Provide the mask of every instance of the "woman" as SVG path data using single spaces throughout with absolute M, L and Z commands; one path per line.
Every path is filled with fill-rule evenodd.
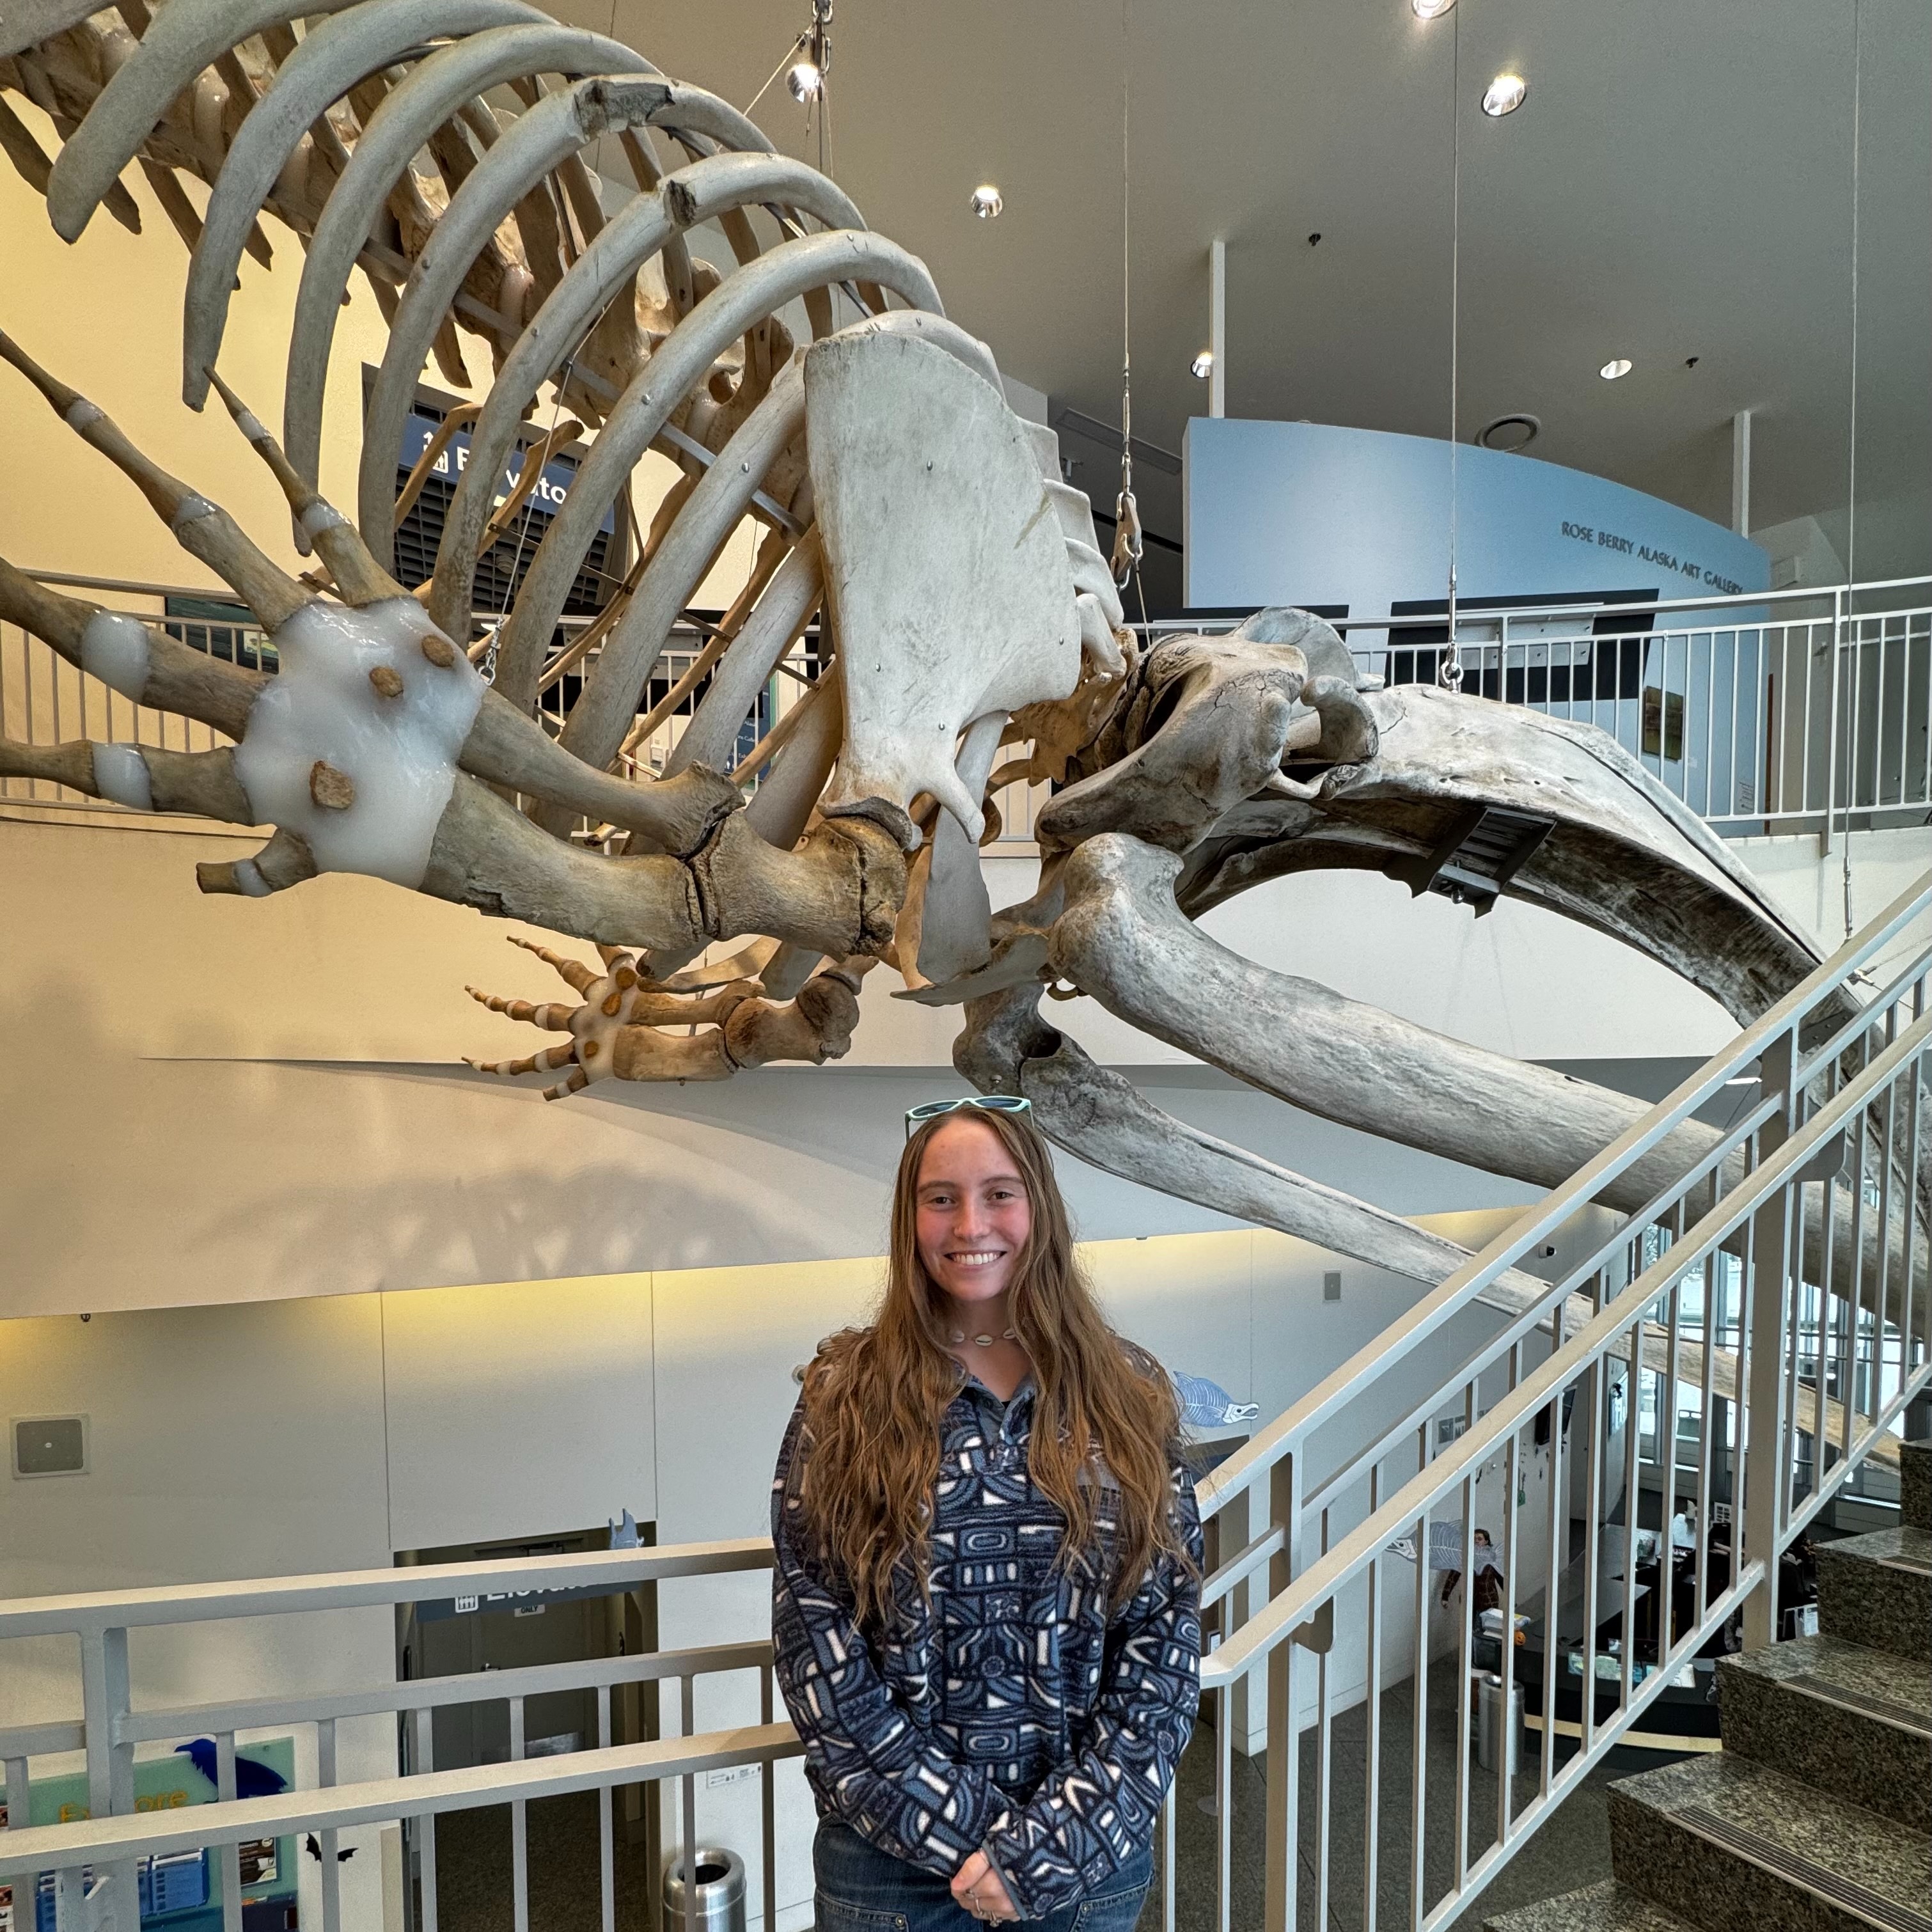
M 1201 1534 L 1191 1481 L 1178 1458 L 1176 1398 L 1159 1365 L 1108 1330 L 1079 1271 L 1048 1149 L 1018 1100 L 991 1096 L 914 1109 L 894 1192 L 887 1286 L 876 1322 L 822 1344 L 782 1448 L 774 1488 L 774 1636 L 778 1679 L 801 1738 L 820 1820 L 814 1847 L 819 1932 L 952 1932 L 962 1909 L 985 1921 L 1045 1920 L 1054 1932 L 1131 1932 L 1152 1874 L 1151 1835 L 1198 1703 Z

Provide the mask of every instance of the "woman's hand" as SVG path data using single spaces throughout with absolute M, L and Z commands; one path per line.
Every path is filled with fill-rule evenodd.
M 964 1862 L 951 1881 L 952 1894 L 961 1907 L 986 1922 L 1004 1922 L 1016 1921 L 1018 1916 L 1000 1877 L 983 1851 L 976 1851 Z

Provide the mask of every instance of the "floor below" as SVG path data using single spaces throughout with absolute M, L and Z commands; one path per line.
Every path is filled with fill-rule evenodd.
M 1304 1736 L 1300 1769 L 1300 1837 L 1296 1923 L 1299 1932 L 1366 1932 L 1366 1712 L 1360 1707 L 1334 1720 L 1327 1852 L 1326 1924 L 1322 1923 L 1318 1840 L 1315 1814 L 1316 1745 L 1312 1732 Z M 1580 1783 L 1453 1922 L 1456 1932 L 1474 1932 L 1486 1917 L 1610 1876 L 1606 1789 L 1636 1767 L 1620 1762 L 1600 1766 Z M 1376 1849 L 1376 1932 L 1409 1932 L 1412 1920 L 1413 1732 L 1406 1682 L 1384 1695 L 1379 1751 L 1381 1836 Z M 1176 1932 L 1216 1932 L 1217 1820 L 1214 1813 L 1215 1739 L 1203 1725 L 1182 1762 L 1176 1820 Z M 1451 1684 L 1446 1678 L 1432 1685 L 1425 1752 L 1424 1909 L 1432 1909 L 1454 1882 L 1458 1728 Z M 1232 1756 L 1233 1814 L 1230 1858 L 1233 1932 L 1257 1932 L 1264 1915 L 1266 1760 Z M 1472 1865 L 1496 1839 L 1498 1780 L 1480 1768 L 1473 1749 L 1468 1757 L 1466 1860 Z M 1512 1814 L 1519 1814 L 1537 1796 L 1539 1737 L 1532 1732 L 1525 1737 L 1521 1774 L 1510 1781 Z M 1140 1932 L 1160 1932 L 1158 1882 Z

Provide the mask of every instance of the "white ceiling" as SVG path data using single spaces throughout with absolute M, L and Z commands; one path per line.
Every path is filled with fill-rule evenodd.
M 1132 283 L 1136 434 L 1172 450 L 1207 396 L 1186 366 L 1206 338 L 1208 242 L 1228 242 L 1228 412 L 1442 435 L 1449 424 L 1452 102 L 1460 103 L 1460 434 L 1509 411 L 1541 418 L 1535 455 L 1594 471 L 1728 521 L 1732 412 L 1755 416 L 1753 527 L 1845 506 L 1851 438 L 1853 5 L 1862 19 L 1857 453 L 1858 508 L 1928 489 L 1932 448 L 1932 8 L 1921 0 L 1466 0 L 1430 24 L 1389 0 L 837 0 L 831 82 L 832 170 L 874 226 L 925 257 L 954 316 L 988 340 L 1008 372 L 1097 418 L 1118 421 L 1121 350 L 1123 68 L 1132 87 Z M 630 41 L 668 72 L 745 105 L 808 19 L 809 0 L 563 0 L 560 12 Z M 818 158 L 781 80 L 756 116 L 780 146 Z M 1500 122 L 1476 110 L 1488 78 L 1508 67 L 1528 79 L 1526 104 Z M 1176 485 L 1139 472 L 1150 527 L 1180 535 Z M 967 198 L 986 178 L 1004 192 L 1000 220 L 974 220 Z M 1105 454 L 1090 446 L 1080 481 L 1103 498 L 1113 488 Z M 1636 364 L 1616 384 L 1595 373 L 1613 355 Z

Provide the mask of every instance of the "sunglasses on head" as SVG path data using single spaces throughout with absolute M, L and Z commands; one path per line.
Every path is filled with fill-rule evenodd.
M 922 1103 L 907 1110 L 905 1118 L 908 1139 L 919 1126 L 964 1108 L 1006 1114 L 1019 1114 L 1030 1111 L 1030 1100 L 1020 1096 L 995 1094 L 970 1096 Z

